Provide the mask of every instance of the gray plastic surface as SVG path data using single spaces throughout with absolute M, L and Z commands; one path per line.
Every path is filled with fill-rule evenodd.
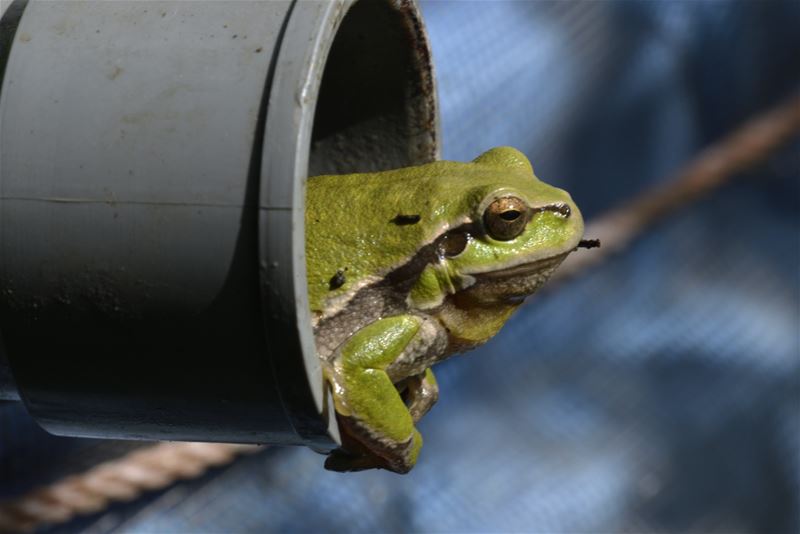
M 33 2 L 28 5 L 17 35 L 2 97 L 2 182 L 4 286 L 27 295 L 48 295 L 72 302 L 86 287 L 81 281 L 89 275 L 116 314 L 165 305 L 177 312 L 196 313 L 215 299 L 231 267 L 243 209 L 253 137 L 270 57 L 282 22 L 289 4 L 281 2 L 250 3 L 196 2 L 153 3 L 129 2 Z M 33 306 L 35 302 L 19 301 L 17 306 Z
M 2 213 L 0 282 L 4 291 L 3 326 L 11 364 L 31 414 L 51 432 L 87 435 L 280 442 L 297 440 L 275 393 L 269 366 L 258 363 L 264 335 L 257 330 L 257 302 L 251 302 L 256 257 L 246 243 L 255 243 L 255 203 L 250 164 L 270 61 L 290 6 L 289 2 L 32 2 L 27 5 L 9 58 L 0 107 Z M 223 373 L 226 360 L 250 366 L 249 373 L 262 373 L 263 388 L 253 406 L 220 376 L 219 391 L 202 392 L 218 384 L 197 377 Z M 58 387 L 38 374 L 68 375 L 74 366 L 86 371 L 71 379 L 71 387 Z M 180 376 L 196 383 L 181 393 Z M 206 431 L 204 427 L 223 425 L 231 421 L 229 430 Z M 61 342 L 43 343 L 55 335 Z M 129 384 L 125 373 L 137 378 Z

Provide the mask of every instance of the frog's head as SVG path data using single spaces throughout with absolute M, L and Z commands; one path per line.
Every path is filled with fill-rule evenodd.
M 457 294 L 479 305 L 515 304 L 536 291 L 570 252 L 576 249 L 583 235 L 584 226 L 580 212 L 567 192 L 541 182 L 535 175 L 527 158 L 517 150 L 506 146 L 488 151 L 469 164 L 469 178 L 462 181 L 461 206 L 464 212 L 459 223 L 453 225 L 434 242 L 438 261 L 431 263 L 422 274 L 409 296 L 411 304 L 422 309 L 439 305 L 447 294 Z

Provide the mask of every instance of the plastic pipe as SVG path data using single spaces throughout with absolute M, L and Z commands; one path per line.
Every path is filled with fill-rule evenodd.
M 62 435 L 311 445 L 323 451 L 333 446 L 338 436 L 325 396 L 309 320 L 304 263 L 304 186 L 307 175 L 392 168 L 434 160 L 438 144 L 436 96 L 427 40 L 417 6 L 407 1 L 193 2 L 30 1 L 14 32 L 0 92 L 0 328 L 12 377 L 29 412 L 48 431 Z

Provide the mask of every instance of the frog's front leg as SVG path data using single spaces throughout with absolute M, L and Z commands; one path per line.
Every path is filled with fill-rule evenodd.
M 337 450 L 326 460 L 326 467 L 335 470 L 355 470 L 376 467 L 381 467 L 400 473 L 408 472 L 415 464 L 422 442 L 421 436 L 414 426 L 415 420 L 395 386 L 410 376 L 422 374 L 443 349 L 446 342 L 440 325 L 433 320 L 413 315 L 401 315 L 378 320 L 355 333 L 335 352 L 331 367 L 326 371 L 327 379 L 331 382 L 335 406 L 343 433 L 343 450 Z M 422 380 L 420 384 L 429 392 L 418 399 L 416 412 L 421 413 L 432 405 L 430 391 L 431 381 Z

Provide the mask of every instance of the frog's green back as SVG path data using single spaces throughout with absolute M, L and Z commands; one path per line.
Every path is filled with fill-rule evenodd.
M 431 242 L 449 228 L 460 225 L 472 218 L 479 203 L 491 192 L 507 187 L 534 195 L 539 188 L 549 188 L 534 177 L 530 165 L 523 155 L 514 149 L 500 148 L 488 152 L 472 163 L 440 161 L 420 166 L 375 173 L 318 176 L 308 179 L 306 198 L 306 245 L 309 297 L 312 311 L 321 312 L 327 308 L 326 299 L 347 296 L 410 260 L 421 247 Z M 331 290 L 331 280 L 339 269 L 343 271 L 345 283 Z M 412 224 L 410 216 L 419 216 L 419 221 Z M 397 215 L 410 217 L 398 222 Z

